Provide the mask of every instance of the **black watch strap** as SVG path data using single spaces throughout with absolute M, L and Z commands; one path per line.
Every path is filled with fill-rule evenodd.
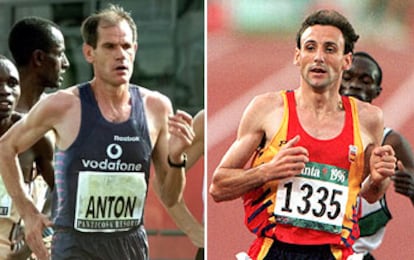
M 183 161 L 179 164 L 173 163 L 170 159 L 170 157 L 169 154 L 167 158 L 169 166 L 171 167 L 178 168 L 182 168 L 186 166 L 187 158 L 187 154 L 185 153 L 183 153 Z

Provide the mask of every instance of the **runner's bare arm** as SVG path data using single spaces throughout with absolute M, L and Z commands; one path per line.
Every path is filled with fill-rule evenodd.
M 213 175 L 212 183 L 209 191 L 215 201 L 233 200 L 253 189 L 260 186 L 269 181 L 289 177 L 298 174 L 303 169 L 308 158 L 307 150 L 302 147 L 294 147 L 297 142 L 299 137 L 290 140 L 271 161 L 253 168 L 245 169 L 245 166 L 256 150 L 265 135 L 267 142 L 272 138 L 281 123 L 276 121 L 278 117 L 281 118 L 283 113 L 283 101 L 272 95 L 264 95 L 255 98 L 246 109 L 243 115 L 239 126 L 237 138 L 226 153 Z M 278 103 L 282 112 L 278 114 L 276 110 L 271 111 Z M 277 126 L 270 131 L 267 125 Z
M 360 104 L 363 108 L 360 113 L 361 126 L 368 133 L 365 142 L 369 143 L 366 147 L 366 167 L 367 171 L 366 174 L 370 173 L 365 179 L 362 185 L 361 194 L 368 202 L 373 203 L 383 196 L 391 182 L 390 177 L 394 175 L 396 162 L 395 153 L 392 147 L 389 145 L 380 146 L 384 127 L 382 111 L 377 107 L 366 103 L 360 102 Z
M 186 118 L 180 126 L 180 133 L 172 136 L 169 132 L 169 118 L 174 116 L 171 101 L 165 96 L 157 92 L 144 90 L 144 103 L 146 107 L 147 118 L 150 130 L 151 139 L 154 145 L 152 156 L 152 160 L 156 174 L 156 179 L 159 183 L 160 191 L 160 197 L 164 204 L 168 207 L 172 206 L 181 199 L 185 183 L 185 167 L 170 167 L 168 163 L 168 157 L 173 163 L 178 163 L 182 162 L 184 149 L 190 145 L 194 136 L 191 126 L 191 122 L 185 120 L 192 120 L 191 116 L 187 115 L 179 115 L 177 116 Z
M 62 117 L 61 111 L 65 111 L 61 101 L 48 97 L 36 105 L 28 114 L 9 129 L 0 139 L 0 170 L 6 187 L 20 215 L 24 220 L 26 228 L 26 238 L 29 245 L 35 254 L 41 259 L 47 259 L 48 253 L 44 246 L 41 233 L 43 228 L 52 224 L 48 218 L 40 213 L 33 203 L 31 198 L 25 188 L 23 178 L 18 159 L 18 154 L 26 150 L 33 145 L 46 134 L 47 131 L 54 129 L 54 123 Z

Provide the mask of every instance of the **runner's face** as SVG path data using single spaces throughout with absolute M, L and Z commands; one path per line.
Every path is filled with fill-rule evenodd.
M 302 78 L 306 84 L 313 88 L 324 89 L 332 86 L 337 87 L 342 75 L 343 69 L 348 69 L 351 63 L 351 54 L 344 54 L 345 42 L 341 31 L 337 28 L 333 26 L 319 25 L 314 25 L 306 29 L 301 36 L 301 49 L 296 49 L 295 58 L 295 64 L 299 66 Z
M 51 26 L 51 30 L 53 46 L 44 56 L 45 58 L 45 65 L 43 66 L 42 81 L 43 86 L 55 89 L 60 87 L 63 81 L 63 76 L 66 71 L 69 67 L 69 62 L 65 54 L 65 46 L 63 34 L 57 29 Z
M 377 83 L 379 78 L 379 72 L 377 67 L 375 63 L 369 59 L 365 57 L 359 56 L 353 57 L 353 62 L 351 68 L 343 73 L 342 81 L 340 91 L 340 95 L 352 96 L 366 102 L 370 102 L 378 96 L 380 92 L 380 87 Z
M 97 47 L 92 52 L 93 58 L 92 56 L 95 72 L 95 76 L 100 78 L 112 85 L 117 86 L 123 84 L 128 83 L 132 75 L 135 56 L 137 47 L 136 42 L 133 41 L 133 34 L 132 30 L 126 21 L 124 21 L 112 26 L 98 26 L 98 36 Z
M 9 119 L 11 115 L 17 104 L 20 95 L 19 74 L 16 68 L 12 62 L 4 59 L 0 59 L 0 120 Z

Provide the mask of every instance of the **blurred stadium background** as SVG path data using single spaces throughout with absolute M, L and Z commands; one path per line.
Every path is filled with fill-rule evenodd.
M 170 97 L 175 109 L 182 109 L 194 115 L 204 106 L 204 0 L 198 0 L 88 0 L 0 0 L 0 53 L 11 58 L 8 48 L 8 34 L 12 25 L 22 17 L 34 15 L 50 19 L 57 23 L 61 28 L 65 37 L 66 53 L 71 65 L 65 76 L 64 88 L 91 79 L 92 73 L 90 65 L 86 63 L 81 52 L 82 40 L 80 34 L 80 25 L 85 17 L 111 3 L 122 5 L 126 11 L 130 11 L 138 27 L 139 47 L 135 62 L 135 70 L 131 82 L 152 89 L 157 90 Z M 145 214 L 145 224 L 149 234 L 150 256 L 152 260 L 193 259 L 197 249 L 183 233 L 178 230 L 152 191 L 151 184 Z M 185 193 L 185 199 L 191 211 L 201 222 L 203 217 L 202 184 L 204 165 L 202 158 L 188 173 L 187 186 Z
M 403 134 L 413 146 L 414 138 L 412 127 L 414 112 L 412 101 L 414 97 L 413 44 L 414 9 L 412 1 L 398 0 L 345 0 L 331 1 L 281 0 L 277 1 L 263 0 L 207 0 L 207 95 L 208 121 L 207 132 L 208 184 L 210 184 L 212 174 L 223 155 L 235 138 L 239 120 L 245 107 L 255 95 L 265 92 L 298 87 L 299 78 L 298 69 L 293 64 L 296 31 L 307 14 L 319 8 L 334 8 L 348 17 L 360 37 L 355 49 L 368 52 L 377 59 L 383 70 L 383 94 L 373 102 L 384 110 L 385 125 L 393 128 Z M 207 212 L 208 230 L 207 252 L 209 260 L 235 259 L 235 255 L 241 251 L 247 251 L 254 238 L 244 226 L 243 200 L 239 199 L 230 202 L 216 203 L 208 196 Z M 414 259 L 414 224 L 412 220 L 414 209 L 409 199 L 396 193 L 391 185 L 387 192 L 388 204 L 394 217 L 388 225 L 384 241 L 380 248 L 373 253 L 378 260 L 398 259 L 403 260 Z
M 414 97 L 414 82 L 412 65 L 414 54 L 410 51 L 413 47 L 414 10 L 410 1 L 406 0 L 316 0 L 312 1 L 302 0 L 207 0 L 205 5 L 203 0 L 112 0 L 0 0 L 0 53 L 8 55 L 7 36 L 11 25 L 20 18 L 29 15 L 37 15 L 53 20 L 61 26 L 65 36 L 68 57 L 72 66 L 66 75 L 64 87 L 90 79 L 91 69 L 84 60 L 81 51 L 80 24 L 84 17 L 111 2 L 119 4 L 130 10 L 138 26 L 140 47 L 137 54 L 133 82 L 149 88 L 158 90 L 172 98 L 175 108 L 183 109 L 193 114 L 203 107 L 206 97 L 208 108 L 208 146 L 207 185 L 221 157 L 234 139 L 242 111 L 253 96 L 263 92 L 296 87 L 299 76 L 296 68 L 292 63 L 296 30 L 304 16 L 312 10 L 322 7 L 336 8 L 348 17 L 361 37 L 355 49 L 369 52 L 378 60 L 383 69 L 383 94 L 373 103 L 384 109 L 386 125 L 402 133 L 413 146 L 414 138 L 411 128 L 414 113 L 411 101 Z M 208 260 L 234 259 L 236 253 L 247 250 L 254 237 L 244 227 L 241 200 L 217 204 L 208 197 L 207 219 L 208 223 Z M 151 260 L 193 259 L 196 249 L 191 243 L 176 227 L 150 189 L 145 214 L 145 223 L 149 233 L 150 254 Z M 410 221 L 414 213 L 411 203 L 407 198 L 395 193 L 391 187 L 386 195 L 394 218 L 388 226 L 384 243 L 374 254 L 378 260 L 395 259 L 413 259 L 414 249 L 411 245 L 414 240 L 414 222 Z M 200 221 L 204 218 L 201 196 L 204 158 L 189 171 L 185 198 L 189 207 Z M 207 95 L 204 98 L 204 14 L 207 18 Z

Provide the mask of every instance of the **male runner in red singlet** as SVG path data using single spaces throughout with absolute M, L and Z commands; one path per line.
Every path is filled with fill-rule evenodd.
M 353 253 L 352 244 L 359 231 L 357 223 L 357 195 L 361 195 L 371 202 L 378 200 L 384 193 L 390 182 L 390 176 L 394 175 L 395 158 L 392 146 L 380 146 L 383 127 L 382 111 L 378 107 L 347 97 L 341 97 L 338 92 L 343 72 L 351 67 L 353 47 L 359 37 L 345 17 L 333 10 L 323 10 L 313 13 L 305 19 L 297 35 L 297 43 L 294 60 L 300 71 L 300 87 L 294 90 L 268 93 L 255 97 L 244 112 L 239 126 L 237 138 L 224 156 L 214 173 L 210 191 L 215 201 L 224 201 L 242 197 L 244 201 L 246 226 L 257 236 L 248 253 L 251 259 L 345 259 Z M 245 165 L 254 154 L 252 167 L 245 169 Z

